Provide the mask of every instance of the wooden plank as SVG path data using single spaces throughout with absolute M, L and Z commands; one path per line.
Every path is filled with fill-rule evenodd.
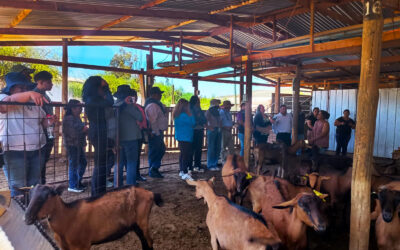
M 314 49 L 314 25 L 315 9 L 314 0 L 310 0 L 310 31 L 310 45 L 312 52 Z
M 397 94 L 397 89 L 394 88 L 390 89 L 391 88 L 383 90 L 388 92 L 388 96 L 387 119 L 388 117 L 387 124 L 386 134 L 385 153 L 385 157 L 390 158 L 392 157 L 392 152 L 396 149 L 395 145 L 396 127 L 396 108 L 397 102 L 396 104 Z M 400 131 L 397 131 L 398 134 Z
M 251 142 L 251 135 L 252 127 L 251 129 L 252 107 L 252 89 L 253 67 L 253 63 L 249 61 L 247 62 L 246 63 L 246 96 L 245 117 L 245 123 L 244 154 L 244 158 L 247 169 L 251 168 L 250 167 Z M 253 44 L 251 43 L 250 43 L 246 45 L 249 52 L 249 54 L 252 49 Z
M 357 110 L 357 102 L 356 104 L 357 98 L 357 90 L 355 89 L 351 89 L 347 91 L 349 92 L 349 105 L 350 117 L 357 122 L 356 118 Z M 348 145 L 348 152 L 353 153 L 354 151 L 354 144 L 355 134 L 355 130 L 352 130 L 352 133 L 351 138 Z
M 365 0 L 364 3 L 362 43 L 360 80 L 358 96 L 358 128 L 356 131 L 356 141 L 353 160 L 351 199 L 350 234 L 349 249 L 356 250 L 367 250 L 369 246 L 371 215 L 371 210 L 370 206 L 371 202 L 371 174 L 373 170 L 373 148 L 375 125 L 379 95 L 379 81 L 380 65 L 373 62 L 380 62 L 382 49 L 384 38 L 382 37 L 383 25 L 382 4 L 380 0 Z
M 378 146 L 378 154 L 377 156 L 381 157 L 385 157 L 385 152 L 386 138 L 388 118 L 388 93 L 387 89 L 383 89 L 379 90 L 379 95 L 380 103 L 379 101 L 380 106 L 378 110 L 379 114 L 380 113 L 379 126 L 378 135 L 379 133 Z
M 336 132 L 336 127 L 334 126 L 334 122 L 337 117 L 336 114 L 336 104 L 337 100 L 336 96 L 337 90 L 330 90 L 329 93 L 330 98 L 329 99 L 329 107 L 328 111 L 330 114 L 329 125 L 330 123 L 329 140 L 329 150 L 336 150 L 336 140 L 335 136 Z

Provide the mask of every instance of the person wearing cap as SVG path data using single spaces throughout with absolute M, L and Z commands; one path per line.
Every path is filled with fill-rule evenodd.
M 233 123 L 232 119 L 232 115 L 230 111 L 232 106 L 233 106 L 229 100 L 225 100 L 222 105 L 220 110 L 221 124 L 221 155 L 222 161 L 224 164 L 227 156 L 235 153 L 234 150 L 234 146 L 232 132 Z
M 277 135 L 275 139 L 280 140 L 288 146 L 292 145 L 291 144 L 292 121 L 293 118 L 292 115 L 287 113 L 287 109 L 286 105 L 281 105 L 280 108 L 280 113 L 279 113 L 272 118 L 270 118 L 270 121 L 273 125 L 273 127 Z
M 168 115 L 165 107 L 161 102 L 162 95 L 165 91 L 161 91 L 159 87 L 152 87 L 149 92 L 150 98 L 147 99 L 145 103 L 145 111 L 146 115 L 151 131 L 149 138 L 149 150 L 148 154 L 149 170 L 149 176 L 153 178 L 164 178 L 159 171 L 161 164 L 162 159 L 165 153 L 166 149 L 164 142 L 164 132 L 168 127 Z
M 107 149 L 108 139 L 107 120 L 109 119 L 106 115 L 106 109 L 110 108 L 115 103 L 111 93 L 107 82 L 101 76 L 91 76 L 84 82 L 82 93 L 82 99 L 85 103 L 85 113 L 89 122 L 88 139 L 94 147 L 94 165 L 91 183 L 91 196 L 97 196 L 106 193 L 107 166 Z
M 120 155 L 121 159 L 117 170 L 117 167 L 113 172 L 119 174 L 114 174 L 114 186 L 119 187 L 123 186 L 123 169 L 125 165 L 127 171 L 126 178 L 126 184 L 137 186 L 137 164 L 139 139 L 142 139 L 142 134 L 140 129 L 138 123 L 143 121 L 142 113 L 136 105 L 137 97 L 137 93 L 135 90 L 131 89 L 129 85 L 119 85 L 117 91 L 114 95 L 117 99 L 115 104 L 119 109 L 119 129 L 120 151 Z
M 34 80 L 37 86 L 32 90 L 41 94 L 42 94 L 49 104 L 51 100 L 46 92 L 51 90 L 53 86 L 52 80 L 53 76 L 47 71 L 41 71 L 35 75 Z M 46 139 L 46 144 L 43 150 L 44 152 L 44 162 L 41 168 L 41 184 L 46 184 L 46 165 L 50 158 L 51 152 L 54 146 L 54 138 L 49 138 L 47 131 L 45 131 Z M 53 107 L 48 105 L 44 105 L 42 109 L 46 112 L 46 116 L 51 116 L 55 120 L 54 114 Z
M 236 118 L 238 125 L 238 136 L 240 143 L 241 148 L 240 149 L 240 156 L 243 156 L 244 154 L 244 135 L 245 117 L 245 108 L 246 102 L 242 102 L 240 106 L 240 111 L 236 113 Z
M 13 72 L 20 73 L 25 76 L 28 81 L 30 82 L 32 81 L 31 74 L 35 72 L 35 70 L 27 67 L 23 65 L 19 64 L 16 65 L 15 65 L 11 68 L 11 72 Z
M 218 160 L 220 155 L 221 145 L 221 130 L 220 132 L 221 124 L 221 120 L 219 110 L 220 100 L 216 99 L 212 99 L 210 102 L 210 108 L 206 111 L 207 127 L 207 147 L 208 145 L 207 154 L 207 166 L 208 170 L 213 171 L 219 171 L 218 164 Z
M 0 95 L 0 101 L 9 102 L 29 103 L 34 105 L 0 105 L 0 140 L 3 145 L 5 166 L 3 167 L 11 192 L 12 197 L 23 194 L 17 189 L 22 187 L 35 185 L 40 182 L 40 168 L 44 159 L 41 155 L 43 154 L 42 149 L 46 142 L 43 127 L 47 127 L 47 122 L 44 110 L 40 106 L 47 102 L 43 95 L 36 92 L 26 90 L 32 88 L 32 84 L 22 73 L 10 72 L 5 77 L 6 86 Z

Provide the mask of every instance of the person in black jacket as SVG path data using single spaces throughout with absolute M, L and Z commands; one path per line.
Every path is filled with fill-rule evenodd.
M 107 82 L 99 76 L 91 76 L 84 83 L 82 94 L 82 100 L 86 103 L 85 112 L 89 122 L 89 130 L 88 134 L 89 140 L 94 147 L 94 166 L 91 185 L 91 195 L 93 196 L 102 194 L 106 192 L 107 151 L 107 122 L 105 112 L 105 108 L 112 107 L 114 101 Z
M 200 100 L 198 96 L 195 95 L 191 97 L 190 102 L 189 101 L 190 105 L 191 112 L 194 116 L 196 124 L 195 123 L 192 145 L 193 143 L 193 165 L 191 170 L 193 170 L 196 172 L 204 172 L 204 169 L 202 169 L 201 164 L 202 149 L 204 137 L 204 128 L 207 124 L 207 120 L 204 113 L 201 109 L 200 104 Z
M 344 157 L 347 153 L 347 149 L 348 143 L 351 137 L 351 133 L 353 128 L 355 128 L 356 124 L 349 116 L 351 112 L 347 109 L 343 111 L 343 116 L 335 120 L 334 125 L 337 127 L 336 132 L 336 140 L 337 142 L 336 155 L 340 155 L 341 152 Z

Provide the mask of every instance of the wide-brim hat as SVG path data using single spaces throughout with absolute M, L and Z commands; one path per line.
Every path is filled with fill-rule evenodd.
M 25 66 L 21 64 L 16 64 L 18 65 L 15 65 L 11 68 L 11 72 L 15 72 L 20 73 L 27 72 L 25 73 L 31 74 L 35 72 L 35 69 L 32 69 Z
M 163 91 L 161 91 L 159 87 L 152 87 L 149 92 L 150 95 L 155 94 L 161 94 L 165 92 Z
M 28 80 L 24 74 L 16 72 L 11 72 L 5 75 L 5 77 L 6 87 L 1 91 L 4 93 L 9 95 L 12 87 L 18 85 L 22 85 L 28 88 L 29 89 L 31 89 L 34 84 L 30 81 Z
M 128 85 L 122 85 L 118 86 L 117 90 L 114 94 L 114 98 L 115 97 L 118 99 L 123 99 L 129 96 L 137 96 L 137 92 Z
M 221 108 L 227 107 L 231 107 L 235 105 L 231 104 L 232 103 L 228 100 L 225 100 L 221 106 Z

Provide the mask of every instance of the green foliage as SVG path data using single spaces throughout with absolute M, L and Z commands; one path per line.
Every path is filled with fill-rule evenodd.
M 55 84 L 60 83 L 61 77 L 59 69 L 57 67 L 40 64 L 23 63 L 6 61 L 0 61 L 0 80 L 3 80 L 5 75 L 10 72 L 12 67 L 17 64 L 22 64 L 30 68 L 35 69 L 35 73 L 45 70 L 50 72 L 53 76 L 53 81 Z M 0 47 L 0 55 L 8 56 L 23 57 L 31 58 L 44 59 L 49 58 L 49 51 L 45 49 L 36 48 L 30 47 Z M 33 78 L 34 73 L 31 77 Z
M 68 89 L 69 93 L 71 93 L 74 98 L 80 99 L 82 95 L 83 83 L 74 81 L 70 81 L 69 83 L 68 81 Z
M 113 71 L 112 73 L 108 72 L 100 75 L 109 85 L 111 92 L 114 93 L 117 91 L 117 87 L 124 84 L 128 84 L 129 86 L 137 91 L 139 91 L 140 87 L 139 86 L 138 79 L 134 77 L 127 78 L 123 77 L 119 77 Z
M 138 56 L 129 51 L 125 50 L 124 48 L 120 48 L 119 52 L 115 54 L 111 60 L 109 66 L 114 67 L 126 69 L 132 69 L 134 63 L 138 61 Z M 113 72 L 112 75 L 114 75 L 120 78 L 130 79 L 131 78 L 131 74 L 127 73 L 117 72 Z

